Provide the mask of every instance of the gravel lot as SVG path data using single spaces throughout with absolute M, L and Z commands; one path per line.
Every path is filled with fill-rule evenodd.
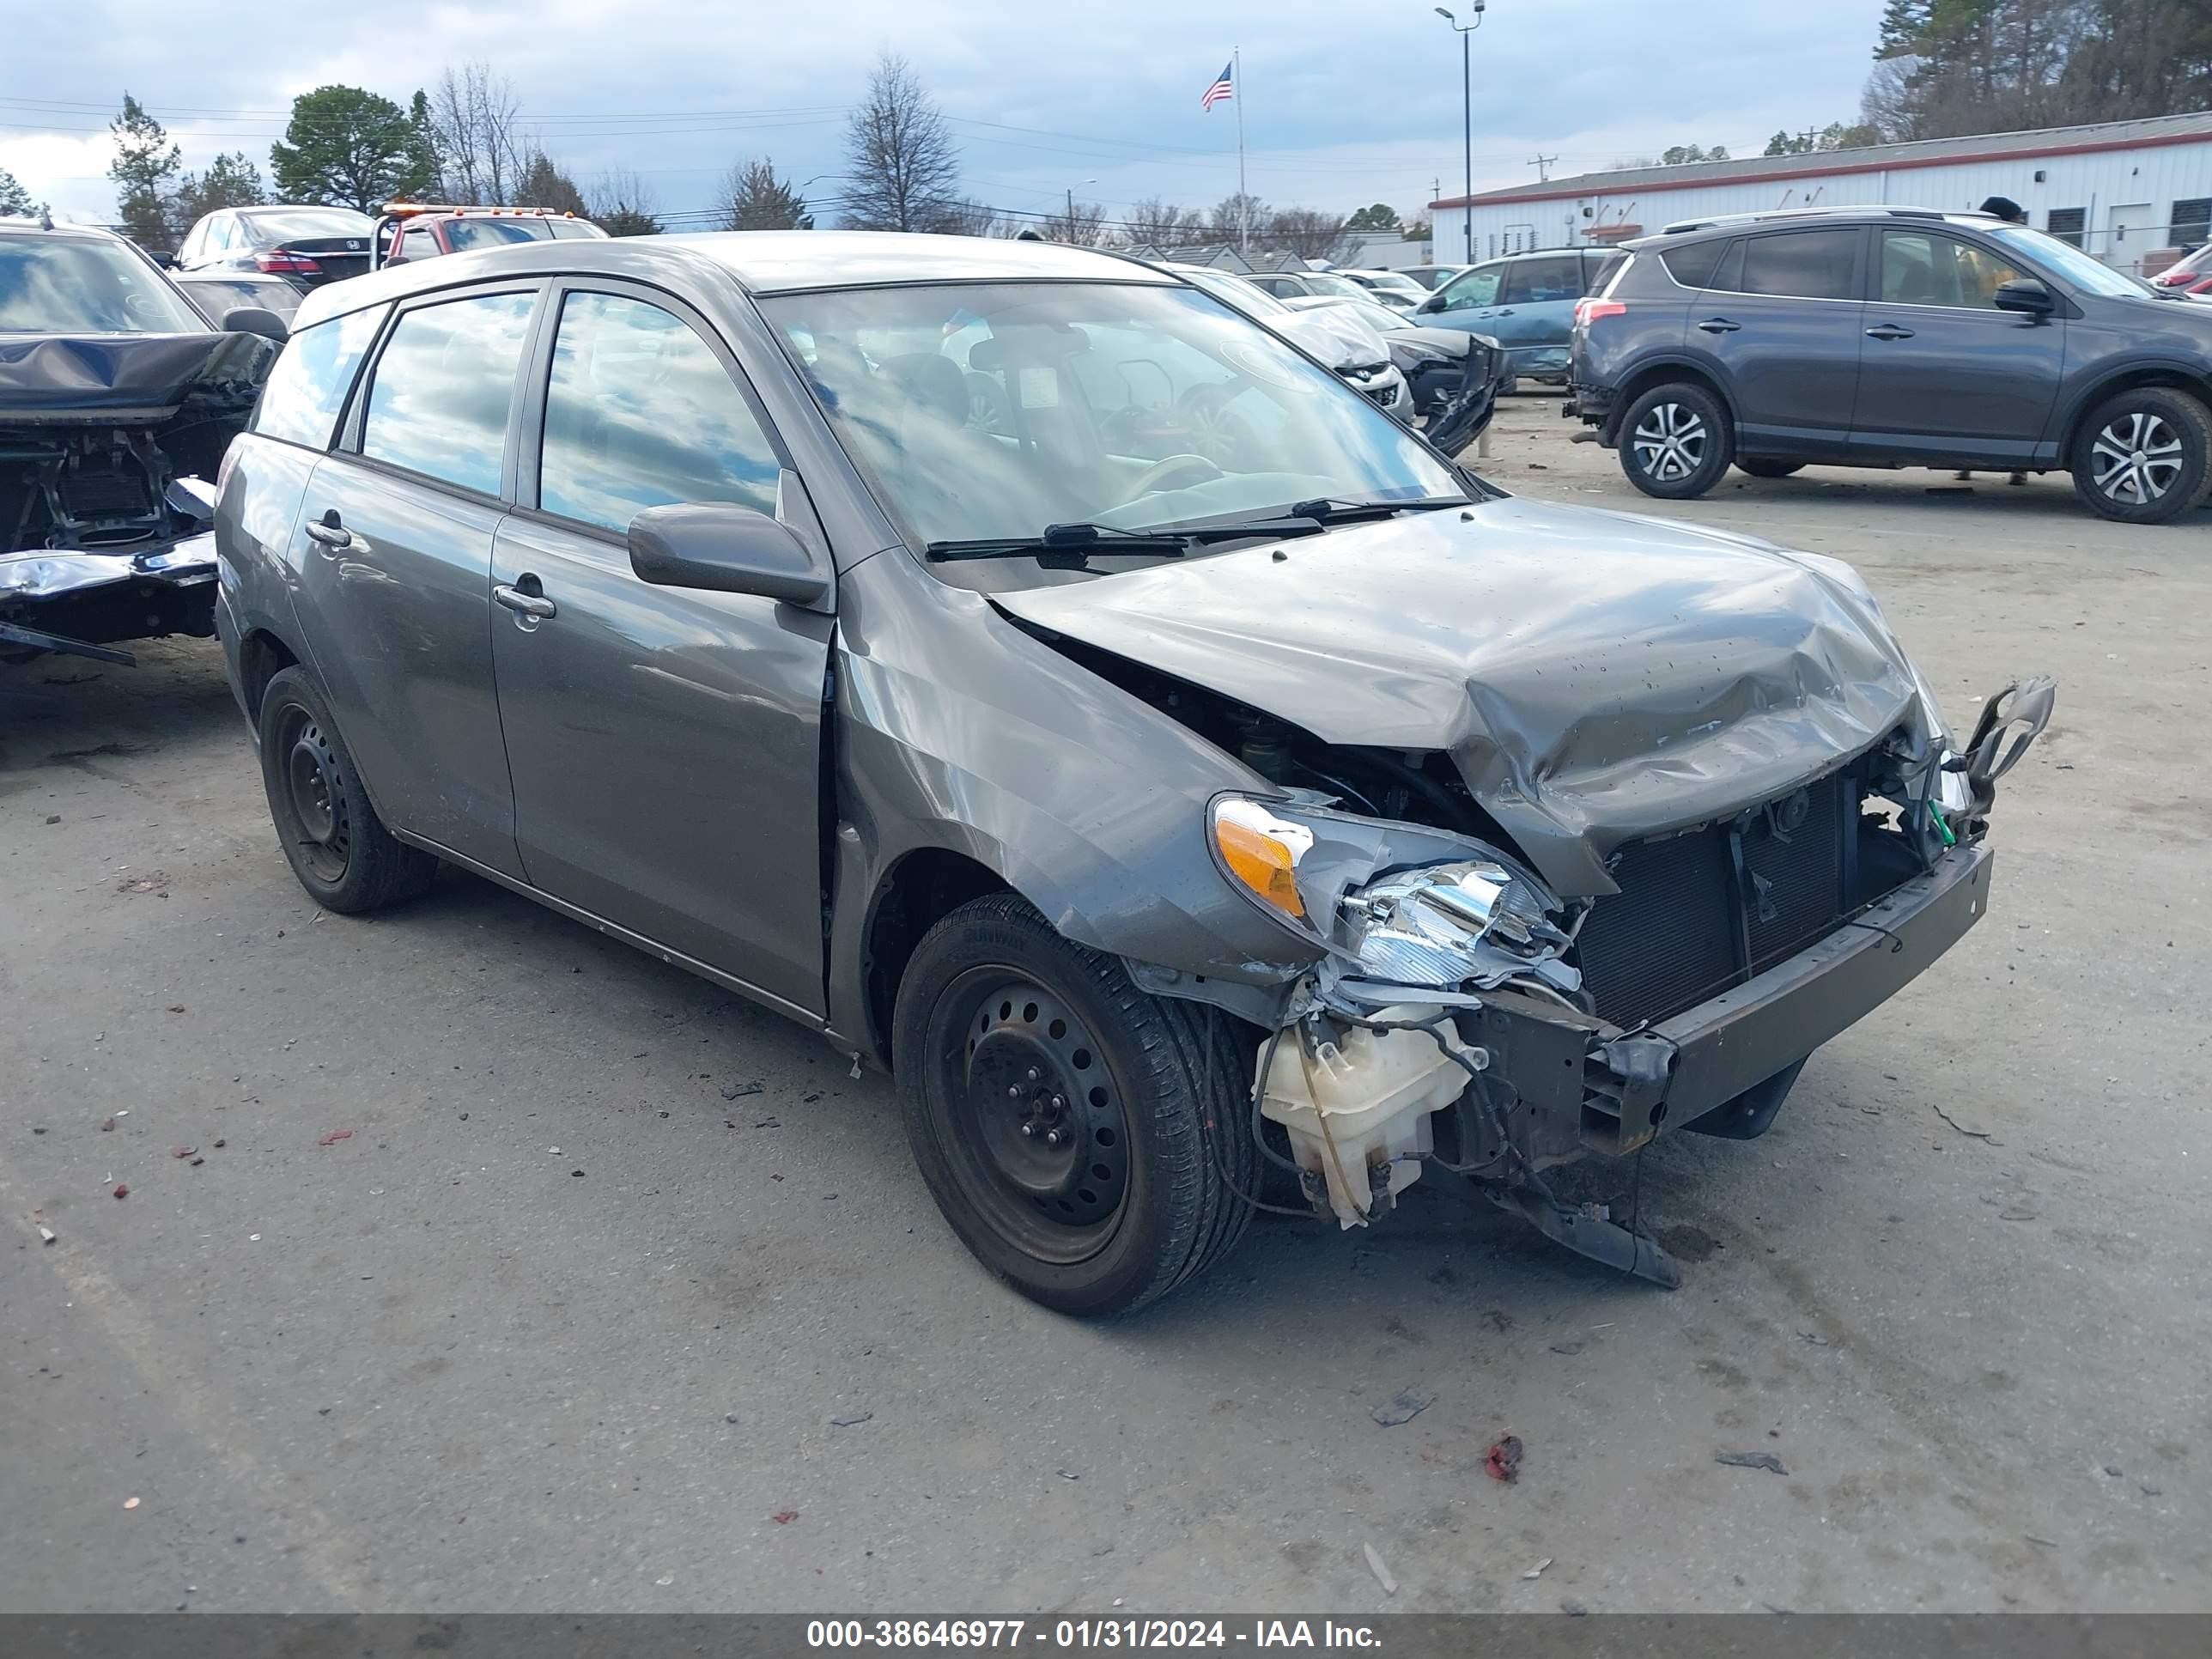
M 1609 453 L 1568 444 L 1554 398 L 1522 398 L 1504 414 L 1486 468 L 1532 495 L 1713 522 L 1854 560 L 1961 720 L 2011 672 L 2059 674 L 2057 721 L 2000 797 L 1994 914 L 1915 988 L 1817 1054 L 1772 1133 L 1753 1144 L 1669 1137 L 1644 1159 L 1641 1200 L 1690 1275 L 1672 1296 L 1610 1277 L 1429 1177 L 1389 1224 L 1359 1234 L 1263 1219 L 1225 1272 L 1132 1322 L 1085 1328 L 1032 1309 L 984 1276 L 942 1225 L 910 1164 L 890 1090 L 767 1014 L 473 879 L 372 922 L 317 915 L 284 868 L 211 644 L 155 644 L 136 672 L 55 659 L 0 670 L 0 1609 L 1093 1610 L 1656 1609 L 2203 1608 L 2212 1605 L 2212 1233 L 2204 1220 L 2212 1134 L 2197 1066 L 2208 998 L 2212 761 L 2201 709 L 2212 644 L 2212 515 L 2143 531 L 2089 518 L 2061 478 L 1951 490 L 1935 475 L 1813 471 L 1673 509 L 1632 495 Z M 1508 1431 L 1528 1447 L 1517 1486 L 1484 1477 L 1485 1447 Z M 1407 1389 L 1434 1403 L 1394 1428 L 1370 1414 Z M 1716 1463 L 1731 1452 L 1772 1453 L 1787 1474 Z M 1401 1585 L 1386 1598 L 1362 1558 L 1371 1543 Z

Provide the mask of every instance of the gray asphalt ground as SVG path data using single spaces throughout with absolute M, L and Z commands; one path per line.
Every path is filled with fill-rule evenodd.
M 428 901 L 371 921 L 317 915 L 288 874 L 210 644 L 155 644 L 134 672 L 52 658 L 0 672 L 0 1609 L 1057 1610 L 1701 1609 L 2202 1609 L 2212 1604 L 2212 1238 L 2204 1220 L 2212 1134 L 2204 1103 L 2212 515 L 2148 531 L 2092 520 L 2058 478 L 1954 491 L 1939 476 L 1814 471 L 1674 509 L 1632 495 L 1609 454 L 1569 445 L 1552 398 L 1520 398 L 1501 419 L 1488 469 L 1532 494 L 1746 530 L 1858 562 L 1962 722 L 1984 691 L 2029 669 L 2061 676 L 2057 722 L 2002 792 L 1994 914 L 1915 988 L 1816 1054 L 1773 1133 L 1753 1144 L 1670 1137 L 1644 1160 L 1640 1201 L 1689 1272 L 1674 1295 L 1612 1278 L 1428 1177 L 1388 1224 L 1361 1233 L 1264 1219 L 1224 1272 L 1137 1319 L 1086 1327 L 1034 1310 L 981 1273 L 944 1227 L 911 1167 L 890 1091 L 769 1015 L 484 884 L 450 876 Z M 1517 1485 L 1485 1478 L 1484 1449 L 1509 1431 L 1528 1449 Z M 1392 1428 L 1370 1413 L 1408 1389 L 1434 1402 Z M 1717 1463 L 1736 1452 L 1771 1453 L 1786 1474 Z M 1372 1544 L 1401 1587 L 1386 1597 L 1361 1548 Z

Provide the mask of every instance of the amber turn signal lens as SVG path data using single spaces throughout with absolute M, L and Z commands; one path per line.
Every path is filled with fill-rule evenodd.
M 1229 871 L 1263 901 L 1290 916 L 1303 919 L 1306 913 L 1295 881 L 1296 853 L 1289 844 L 1264 830 L 1218 814 L 1213 825 L 1217 846 Z

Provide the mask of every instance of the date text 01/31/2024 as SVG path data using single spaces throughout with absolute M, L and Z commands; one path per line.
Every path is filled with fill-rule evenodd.
M 1062 1619 L 1049 1622 L 1017 1619 L 813 1620 L 807 1623 L 805 1639 L 810 1649 L 880 1648 L 930 1650 L 957 1649 L 1018 1649 L 1038 1644 L 1054 1650 L 1220 1648 L 1238 1644 L 1256 1648 L 1380 1649 L 1380 1638 L 1371 1626 L 1324 1620 L 1267 1619 L 1233 1621 L 1218 1619 L 1164 1619 L 1127 1617 L 1109 1619 Z

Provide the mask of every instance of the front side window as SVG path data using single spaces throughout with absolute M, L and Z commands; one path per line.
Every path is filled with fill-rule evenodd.
M 1783 233 L 1750 238 L 1743 246 L 1741 291 L 1749 294 L 1814 299 L 1849 300 L 1857 297 L 1855 276 L 1857 249 L 1863 234 L 1856 228 Z
M 329 446 L 339 412 L 362 362 L 391 307 L 385 305 L 354 312 L 292 334 L 265 382 L 249 427 L 255 432 L 321 451 Z
M 2030 264 L 2051 269 L 2075 286 L 2091 294 L 2108 297 L 2140 297 L 2152 291 L 2148 285 L 2107 265 L 2055 234 L 2046 234 L 2020 225 L 2001 225 L 1990 228 L 1986 234 Z
M 822 291 L 764 297 L 759 302 L 846 445 L 919 545 L 1038 537 L 1054 525 L 1086 524 L 1136 532 L 1279 515 L 1292 504 L 1313 501 L 1409 502 L 1464 497 L 1464 481 L 1383 412 L 1268 331 L 1189 287 L 1115 283 L 1004 283 Z
M 1492 265 L 1477 268 L 1464 274 L 1446 286 L 1443 291 L 1446 308 L 1487 307 L 1496 303 L 1504 267 Z
M 1573 301 L 1583 293 L 1582 266 L 1579 255 L 1572 254 L 1527 258 L 1516 261 L 1509 269 L 1503 292 L 1502 303 L 1511 305 Z
M 685 322 L 661 307 L 632 298 L 604 293 L 571 292 L 563 300 L 548 387 L 541 451 L 539 504 L 544 511 L 622 532 L 647 507 L 674 503 L 733 502 L 774 514 L 781 463 L 765 430 L 719 358 Z
M 2021 271 L 1983 249 L 1948 237 L 1923 232 L 1883 231 L 1880 297 L 1886 303 L 1967 308 L 1994 308 L 1994 295 L 1999 285 L 2021 276 Z
M 402 314 L 374 366 L 361 439 L 361 454 L 460 487 L 494 495 L 500 491 L 507 428 L 516 373 L 537 295 L 527 292 L 476 295 L 421 307 Z

